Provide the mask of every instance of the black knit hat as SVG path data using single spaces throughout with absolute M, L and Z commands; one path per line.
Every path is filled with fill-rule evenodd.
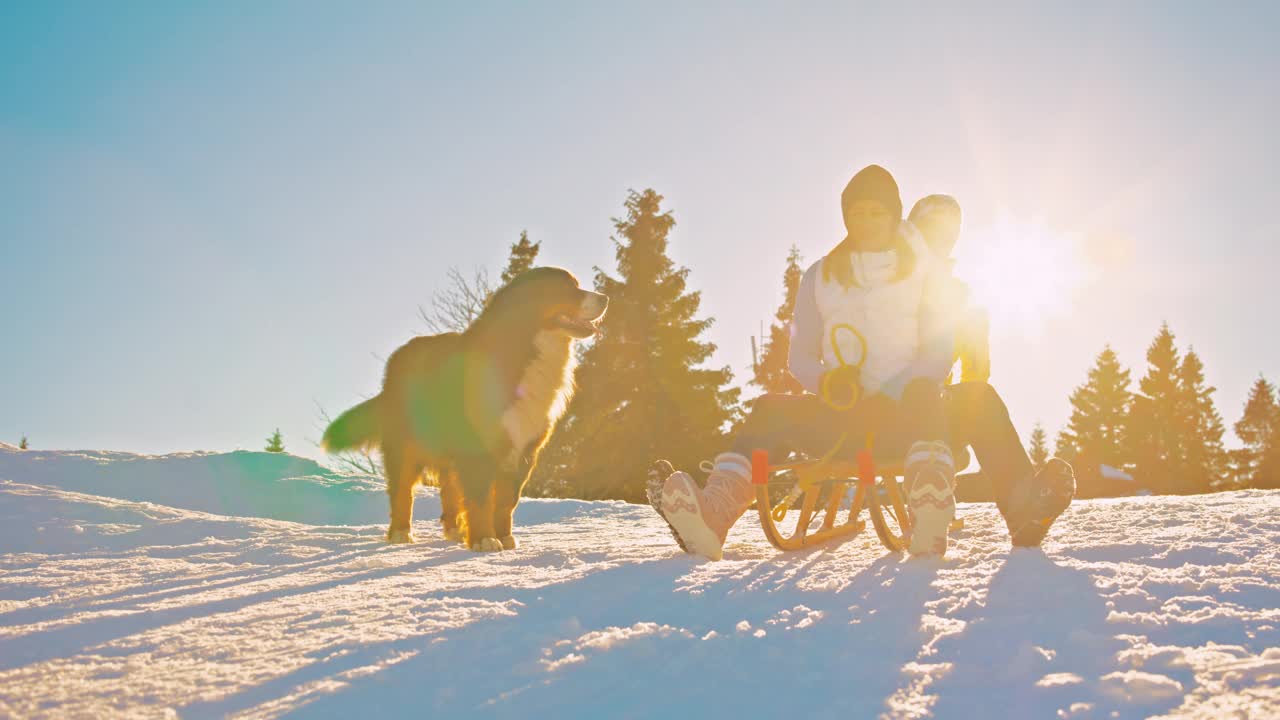
M 869 165 L 858 172 L 850 181 L 842 193 L 841 200 L 842 214 L 845 218 L 846 229 L 849 225 L 847 217 L 848 210 L 855 203 L 861 200 L 875 200 L 882 204 L 895 220 L 902 218 L 902 203 L 897 183 L 887 170 L 877 165 Z

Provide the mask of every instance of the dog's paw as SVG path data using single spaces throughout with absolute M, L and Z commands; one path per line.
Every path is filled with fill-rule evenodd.
M 415 543 L 415 538 L 409 528 L 389 528 L 386 535 L 386 542 L 391 543 L 399 544 L 406 543 Z
M 442 535 L 443 539 L 450 542 L 461 543 L 465 541 L 464 532 L 458 528 L 443 528 Z
M 518 544 L 516 538 L 512 535 L 508 535 L 500 539 L 502 548 L 505 550 L 513 550 L 517 548 Z
M 489 537 L 485 537 L 471 543 L 470 550 L 477 552 L 492 552 L 501 551 L 503 547 L 502 543 L 495 538 Z

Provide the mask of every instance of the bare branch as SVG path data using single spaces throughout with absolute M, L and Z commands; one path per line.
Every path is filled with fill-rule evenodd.
M 463 332 L 479 316 L 493 291 L 493 287 L 486 269 L 482 267 L 475 270 L 470 280 L 456 268 L 450 268 L 447 274 L 447 284 L 445 288 L 434 293 L 431 302 L 430 310 L 419 306 L 419 313 L 429 331 L 436 334 L 450 332 Z

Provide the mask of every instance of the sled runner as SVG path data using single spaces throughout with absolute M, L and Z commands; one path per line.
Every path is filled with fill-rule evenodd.
M 869 439 L 866 447 L 859 451 L 853 461 L 836 457 L 835 453 L 817 460 L 802 460 L 771 465 L 768 451 L 757 449 L 752 454 L 752 482 L 756 489 L 756 505 L 762 528 L 771 544 L 783 551 L 796 550 L 854 535 L 865 529 L 866 523 L 858 518 L 865 507 L 879 539 L 888 550 L 896 552 L 906 550 L 911 527 L 904 494 L 897 478 L 904 473 L 900 458 L 895 462 L 879 462 L 874 455 L 874 443 Z M 968 464 L 968 450 L 954 449 L 958 471 Z M 851 488 L 853 495 L 846 514 L 842 510 Z M 963 520 L 955 520 L 951 530 L 963 528 Z

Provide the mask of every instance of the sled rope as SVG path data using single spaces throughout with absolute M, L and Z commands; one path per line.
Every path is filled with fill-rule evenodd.
M 867 344 L 864 336 L 856 329 L 850 325 L 842 323 L 831 327 L 830 341 L 838 365 L 824 374 L 821 383 L 821 398 L 829 406 L 838 411 L 847 410 L 855 406 L 861 396 L 860 377 L 862 368 L 866 360 L 866 350 Z M 837 333 L 842 330 L 852 333 L 858 344 L 860 350 L 856 363 L 851 363 L 845 358 L 837 339 Z M 836 386 L 848 387 L 848 401 L 843 403 L 835 401 L 834 390 Z

